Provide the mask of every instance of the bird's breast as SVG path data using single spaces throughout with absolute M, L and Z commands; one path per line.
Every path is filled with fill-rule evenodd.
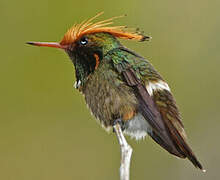
M 137 100 L 132 88 L 128 86 L 121 78 L 120 74 L 119 74 L 109 67 L 103 67 L 98 69 L 92 74 L 89 77 L 82 89 L 82 93 L 84 94 L 86 103 L 94 116 L 99 119 L 101 123 L 104 127 L 108 127 L 112 125 L 115 119 L 120 118 L 125 121 L 131 119 L 135 116 L 137 107 Z

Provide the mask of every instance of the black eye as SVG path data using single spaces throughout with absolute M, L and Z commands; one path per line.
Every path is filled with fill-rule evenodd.
M 80 41 L 81 46 L 82 45 L 86 45 L 88 43 L 88 39 L 86 37 L 82 37 Z

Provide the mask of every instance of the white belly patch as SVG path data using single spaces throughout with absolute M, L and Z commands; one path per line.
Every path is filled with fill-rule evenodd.
M 143 139 L 147 134 L 147 133 L 152 131 L 152 130 L 146 119 L 139 113 L 134 117 L 134 118 L 128 121 L 126 125 L 126 129 L 124 130 L 124 134 L 131 136 L 131 137 L 137 139 L 135 140 Z

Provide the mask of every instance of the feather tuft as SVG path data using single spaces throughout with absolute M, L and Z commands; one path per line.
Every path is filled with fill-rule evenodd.
M 67 45 L 73 43 L 79 39 L 84 35 L 86 34 L 101 33 L 109 33 L 116 37 L 117 38 L 125 39 L 129 39 L 141 41 L 149 40 L 151 37 L 146 36 L 139 32 L 140 31 L 132 32 L 134 31 L 128 29 L 127 26 L 108 26 L 113 24 L 113 20 L 126 16 L 127 15 L 118 16 L 114 17 L 104 20 L 97 22 L 91 22 L 95 19 L 103 14 L 103 12 L 101 12 L 99 13 L 93 17 L 79 24 L 74 24 L 66 33 L 60 43 L 62 45 Z

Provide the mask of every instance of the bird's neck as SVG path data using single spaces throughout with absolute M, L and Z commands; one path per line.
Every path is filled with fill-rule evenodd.
M 107 58 L 108 55 L 109 57 L 109 52 L 114 51 L 114 49 L 116 49 L 120 46 L 109 46 L 105 48 L 104 48 L 101 54 L 96 54 L 96 56 L 91 56 L 88 62 L 83 61 L 81 58 L 74 57 L 74 61 L 73 61 L 75 68 L 76 82 L 76 86 L 74 86 L 80 90 L 90 78 L 90 76 L 94 76 L 92 75 L 98 70 L 100 71 L 98 72 L 105 71 L 106 71 L 106 68 L 110 66 L 108 65 L 111 65 L 111 58 Z M 97 66 L 97 62 L 95 61 L 99 61 Z M 91 63 L 94 62 L 93 64 Z M 99 59 L 96 59 L 97 58 Z

